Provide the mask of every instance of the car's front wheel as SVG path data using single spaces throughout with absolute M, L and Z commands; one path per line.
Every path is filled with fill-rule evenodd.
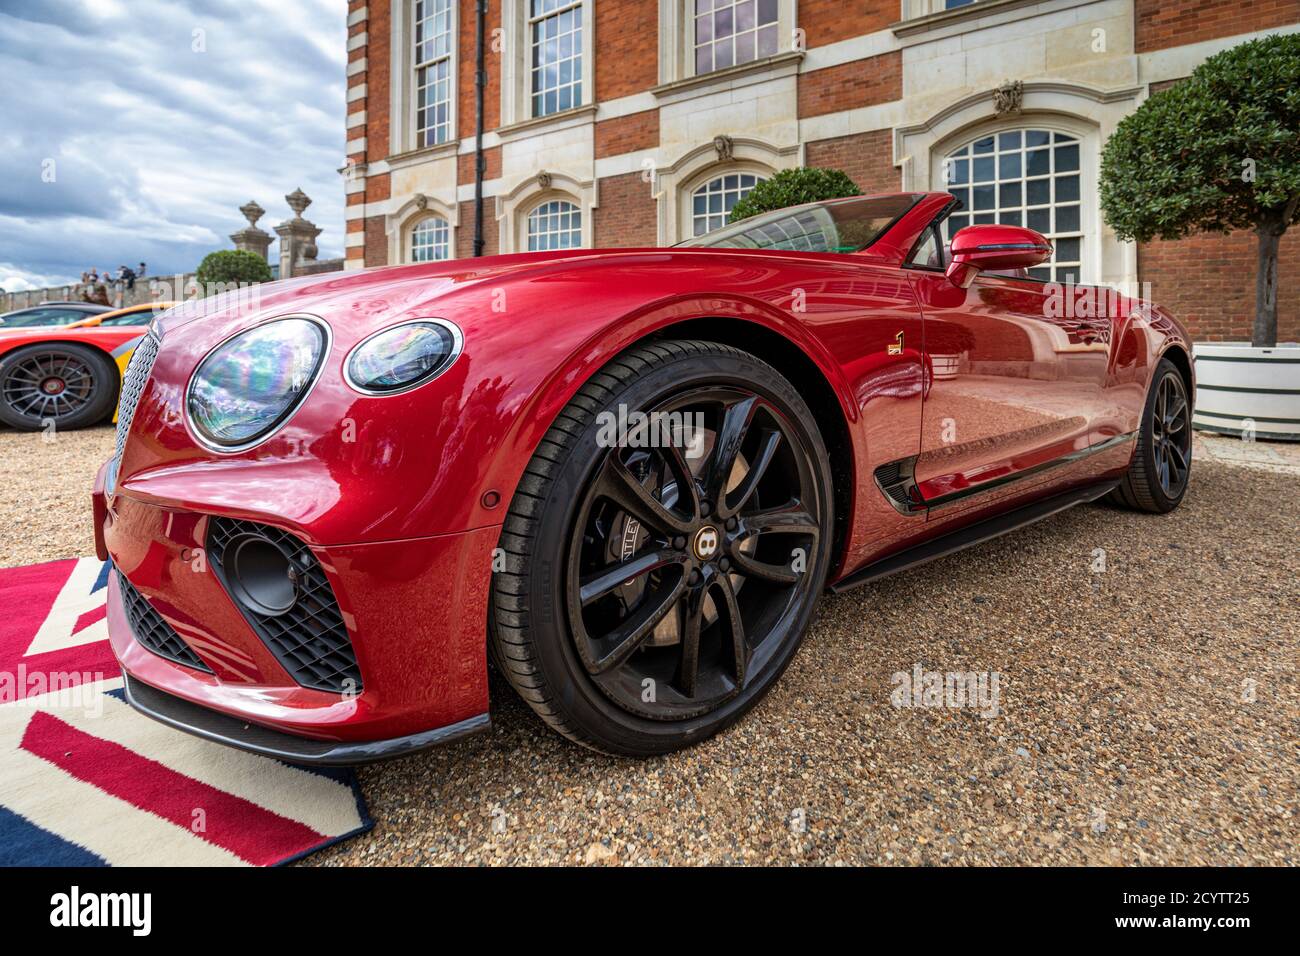
M 789 382 L 763 361 L 731 347 L 709 342 L 666 341 L 625 352 L 593 377 L 558 416 L 531 461 L 511 504 L 501 539 L 506 567 L 493 575 L 493 656 L 516 690 L 550 726 L 576 742 L 614 754 L 646 757 L 700 742 L 740 717 L 773 685 L 801 643 L 828 572 L 833 516 L 827 452 L 808 407 Z

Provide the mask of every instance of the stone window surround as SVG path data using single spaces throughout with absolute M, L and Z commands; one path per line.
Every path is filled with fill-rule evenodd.
M 392 5 L 391 28 L 390 113 L 389 156 L 398 156 L 417 150 L 417 141 L 415 97 L 416 93 L 414 12 L 415 0 L 396 0 Z M 449 69 L 454 91 L 458 89 L 459 61 L 460 7 L 459 2 L 452 2 L 451 7 L 452 47 L 449 62 Z M 452 135 L 448 143 L 457 143 L 459 96 L 453 95 L 450 102 L 449 121 Z M 442 143 L 424 149 L 439 149 L 449 144 Z
M 1030 6 L 1047 9 L 1089 5 L 1099 0 L 979 0 L 951 9 L 946 8 L 944 0 L 901 0 L 901 19 L 890 25 L 890 29 L 907 44 L 907 38 L 916 38 L 910 42 L 933 39 L 925 34 L 942 30 L 945 36 L 973 30 L 985 29 L 996 24 L 982 19 L 997 17 L 996 23 L 1010 22 L 1041 11 L 1015 12 Z
M 385 230 L 388 237 L 388 263 L 393 264 L 411 264 L 411 232 L 421 222 L 434 217 L 447 221 L 449 229 L 449 253 L 447 261 L 455 259 L 457 254 L 456 232 L 459 225 L 459 205 L 448 205 L 431 196 L 413 196 L 395 211 L 385 216 Z
M 802 144 L 778 147 L 757 139 L 735 138 L 730 143 L 731 156 L 725 159 L 713 143 L 704 144 L 689 151 L 671 165 L 656 170 L 655 197 L 657 212 L 657 236 L 659 244 L 667 246 L 691 237 L 692 211 L 691 207 L 694 191 L 702 185 L 718 176 L 733 173 L 749 173 L 769 178 L 782 169 L 795 168 L 804 163 L 804 148 Z
M 579 180 L 562 172 L 543 172 L 523 179 L 509 192 L 496 197 L 496 218 L 498 222 L 499 254 L 506 254 L 527 251 L 527 220 L 530 213 L 545 202 L 553 200 L 568 201 L 577 206 L 581 214 L 581 247 L 590 249 L 594 244 L 594 212 L 598 205 L 598 184 L 596 180 Z
M 582 0 L 582 97 L 579 107 L 541 117 L 533 117 L 528 58 L 531 50 L 531 37 L 527 28 L 530 0 L 501 0 L 501 31 L 500 36 L 501 89 L 500 120 L 503 129 L 536 119 L 544 121 L 556 117 L 566 117 L 576 110 L 594 106 L 594 32 L 594 0 Z
M 894 164 L 900 169 L 903 191 L 943 191 L 942 164 L 948 153 L 984 133 L 1032 127 L 1063 131 L 1080 138 L 1083 205 L 1081 211 L 1086 239 L 1082 277 L 1084 282 L 1112 284 L 1128 290 L 1137 290 L 1137 251 L 1134 243 L 1121 243 L 1102 221 L 1097 183 L 1101 145 L 1122 117 L 1131 113 L 1145 97 L 1145 88 L 1105 91 L 1081 85 L 1047 81 L 1025 82 L 1021 111 L 1001 118 L 994 114 L 991 90 L 970 94 L 939 111 L 924 122 L 894 128 Z
M 658 35 L 660 88 L 713 75 L 695 72 L 694 35 L 690 27 L 693 21 L 695 0 L 659 0 L 659 28 Z M 777 56 L 757 60 L 715 71 L 722 74 L 756 68 L 773 61 L 786 59 L 792 54 L 802 55 L 802 48 L 796 48 L 794 41 L 797 24 L 797 0 L 778 0 L 778 26 L 779 46 Z

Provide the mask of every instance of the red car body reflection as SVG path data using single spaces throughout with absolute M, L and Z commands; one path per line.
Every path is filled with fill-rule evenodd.
M 185 305 L 155 323 L 163 345 L 138 401 L 115 476 L 102 469 L 95 492 L 101 552 L 207 665 L 208 672 L 187 668 L 147 650 L 131 633 L 118 580 L 110 583 L 109 628 L 114 648 L 142 700 L 151 690 L 274 732 L 342 745 L 341 753 L 363 759 L 369 745 L 409 737 L 413 746 L 482 726 L 488 709 L 485 645 L 489 584 L 504 511 L 546 429 L 586 380 L 621 351 L 653 335 L 711 338 L 754 351 L 803 389 L 826 396 L 841 414 L 820 424 L 836 464 L 839 523 L 832 580 L 840 582 L 899 550 L 1031 499 L 1124 472 L 1134 448 L 1118 439 L 1136 432 L 1153 367 L 1166 354 L 1191 377 L 1188 335 L 1164 310 L 1145 302 L 1105 295 L 1102 315 L 1057 317 L 1050 286 L 987 273 L 961 289 L 939 270 L 905 264 L 920 238 L 951 201 L 947 194 L 923 194 L 883 237 L 858 254 L 687 248 L 536 253 L 396 267 L 282 282 L 264 288 L 256 310 Z M 221 516 L 282 528 L 309 546 L 332 585 L 365 682 L 359 695 L 301 687 L 266 647 L 202 559 L 210 522 Z M 315 389 L 273 438 L 245 452 L 215 454 L 194 439 L 183 410 L 187 382 L 213 347 L 240 330 L 281 315 L 313 315 L 332 329 L 333 342 Z M 344 380 L 343 361 L 355 345 L 379 329 L 430 315 L 454 321 L 464 333 L 464 353 L 446 373 L 418 389 L 390 396 L 362 395 Z M 912 463 L 916 490 L 925 501 L 951 499 L 951 508 L 910 510 L 881 492 L 876 469 L 900 460 Z

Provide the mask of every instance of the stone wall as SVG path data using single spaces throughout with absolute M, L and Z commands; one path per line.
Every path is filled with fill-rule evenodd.
M 83 301 L 80 283 L 33 290 L 0 293 L 0 314 L 37 305 L 49 301 Z M 194 272 L 176 276 L 137 278 L 133 289 L 123 289 L 120 294 L 121 298 L 119 307 L 124 307 L 156 301 L 161 295 L 175 289 L 178 284 L 183 288 L 194 280 Z M 110 290 L 109 299 L 116 304 L 118 293 Z M 160 282 L 164 287 L 155 294 L 155 289 Z

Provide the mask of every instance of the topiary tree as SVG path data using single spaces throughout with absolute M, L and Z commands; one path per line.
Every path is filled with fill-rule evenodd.
M 770 178 L 759 183 L 733 207 L 728 222 L 734 223 L 762 213 L 811 202 L 860 195 L 862 191 L 844 172 L 836 170 L 803 167 L 780 171 Z
M 1282 234 L 1300 218 L 1300 33 L 1252 40 L 1208 58 L 1185 81 L 1151 96 L 1139 109 L 1120 122 L 1103 150 L 1100 181 L 1101 203 L 1107 221 L 1122 240 L 1178 239 L 1198 231 L 1254 230 L 1257 236 L 1256 306 L 1251 343 L 1258 348 L 1277 345 L 1278 250 Z
M 204 289 L 215 285 L 268 282 L 272 280 L 272 274 L 269 266 L 265 259 L 255 253 L 245 250 L 221 250 L 209 254 L 203 259 L 196 272 L 196 280 Z

